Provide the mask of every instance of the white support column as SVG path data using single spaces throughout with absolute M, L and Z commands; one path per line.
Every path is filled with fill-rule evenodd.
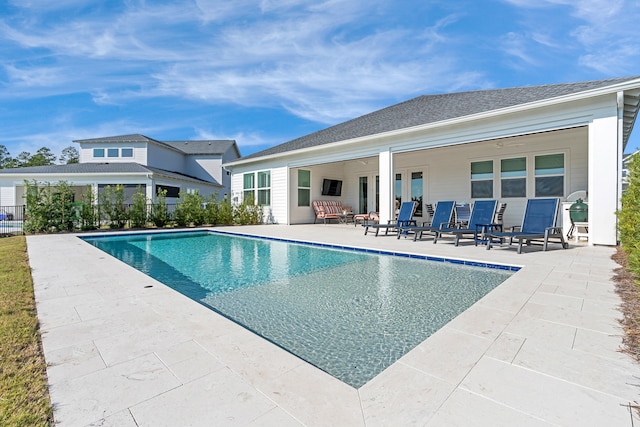
M 589 244 L 604 245 L 615 245 L 617 241 L 617 219 L 615 214 L 618 204 L 618 128 L 617 113 L 614 108 L 612 115 L 594 119 L 588 128 L 588 169 Z
M 380 224 L 386 224 L 388 220 L 394 219 L 394 204 L 393 187 L 394 183 L 393 176 L 393 154 L 390 150 L 379 152 L 379 169 L 380 191 Z
M 153 180 L 148 177 L 147 181 L 146 182 L 146 187 L 145 196 L 150 203 L 154 203 L 155 202 L 154 195 L 154 189 Z

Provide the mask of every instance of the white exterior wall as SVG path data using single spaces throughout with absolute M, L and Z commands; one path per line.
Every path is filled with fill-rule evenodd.
M 353 200 L 353 198 L 346 195 L 356 192 L 356 196 L 355 200 L 357 201 L 357 183 L 354 184 L 346 179 L 345 168 L 345 163 L 341 162 L 324 165 L 295 168 L 291 169 L 289 175 L 291 184 L 289 193 L 290 205 L 290 224 L 309 223 L 314 221 L 315 215 L 312 206 L 298 206 L 298 169 L 309 170 L 311 175 L 310 201 L 319 200 Z M 342 192 L 342 196 L 324 196 L 321 194 L 322 190 L 322 184 L 324 179 L 337 179 L 343 181 Z M 357 209 L 357 204 L 351 204 L 353 209 Z
M 147 147 L 147 161 L 146 165 L 170 171 L 182 171 L 186 170 L 185 159 L 185 155 L 177 151 L 170 148 L 158 145 L 159 144 L 149 143 Z
M 232 203 L 241 203 L 243 199 L 243 177 L 244 173 L 254 173 L 260 171 L 270 171 L 271 188 L 271 205 L 264 207 L 264 223 L 289 224 L 288 209 L 290 199 L 288 189 L 289 182 L 288 169 L 285 165 L 280 167 L 264 168 L 253 170 L 240 168 L 234 169 L 231 175 L 231 199 Z
M 222 160 L 220 155 L 196 155 L 198 156 L 191 155 L 187 155 L 185 159 L 185 168 L 184 173 L 201 179 L 210 181 L 210 180 L 215 179 L 218 183 L 222 184 Z
M 10 206 L 21 205 L 24 203 L 16 203 L 15 193 L 15 189 L 13 183 L 7 180 L 0 180 L 0 206 Z

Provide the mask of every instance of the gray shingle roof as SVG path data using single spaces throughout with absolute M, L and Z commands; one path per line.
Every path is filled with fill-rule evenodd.
M 128 135 L 113 136 L 107 137 L 94 138 L 79 140 L 75 140 L 72 142 L 85 143 L 103 142 L 110 143 L 110 142 L 117 143 L 124 143 L 145 142 L 149 142 L 162 143 L 159 141 L 140 134 L 130 134 Z
M 165 144 L 177 149 L 187 154 L 195 155 L 198 154 L 218 154 L 222 155 L 236 144 L 236 140 L 186 140 L 184 141 L 163 141 Z
M 183 153 L 192 155 L 197 154 L 224 154 L 230 148 L 236 144 L 236 140 L 193 140 L 171 141 L 161 141 L 139 134 L 126 135 L 76 140 L 72 141 L 78 143 L 99 143 L 106 144 L 115 143 L 119 144 L 126 143 L 153 143 L 164 146 L 167 146 Z M 239 157 L 239 152 L 236 145 L 235 149 Z
M 242 160 L 278 154 L 340 141 L 443 121 L 539 101 L 601 88 L 640 78 L 636 76 L 630 77 L 573 83 L 523 87 L 420 96 L 313 133 L 238 159 Z
M 60 165 L 36 166 L 17 168 L 0 169 L 0 175 L 25 175 L 29 174 L 46 175 L 77 174 L 104 174 L 104 175 L 129 173 L 134 174 L 138 173 L 143 174 L 152 173 L 175 179 L 186 179 L 202 183 L 220 185 L 216 180 L 208 181 L 178 172 L 174 171 L 170 171 L 158 168 L 146 166 L 136 163 L 131 162 L 123 163 L 116 162 L 112 163 L 83 163 Z

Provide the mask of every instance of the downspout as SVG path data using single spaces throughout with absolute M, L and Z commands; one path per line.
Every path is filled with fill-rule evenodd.
M 617 125 L 617 166 L 616 170 L 617 174 L 617 210 L 620 211 L 622 206 L 621 198 L 622 196 L 622 163 L 624 147 L 624 91 L 619 91 L 617 94 L 617 117 L 618 121 Z M 616 214 L 616 239 L 619 243 L 618 219 Z

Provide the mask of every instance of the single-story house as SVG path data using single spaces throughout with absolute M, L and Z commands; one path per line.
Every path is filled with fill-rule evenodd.
M 169 202 L 178 197 L 179 191 L 190 192 L 196 191 L 205 196 L 216 194 L 219 199 L 230 193 L 230 177 L 228 172 L 223 169 L 222 164 L 239 158 L 240 154 L 235 140 L 206 140 L 160 141 L 138 134 L 79 140 L 72 141 L 79 144 L 79 163 L 75 164 L 40 166 L 18 168 L 0 169 L 0 206 L 24 205 L 25 181 L 54 184 L 64 180 L 72 186 L 77 200 L 91 187 L 96 196 L 106 186 L 119 184 L 124 185 L 127 202 L 131 203 L 131 196 L 140 188 L 145 192 L 148 199 L 153 200 L 158 191 L 165 190 Z
M 576 191 L 588 194 L 589 244 L 613 245 L 617 243 L 616 216 L 622 190 L 622 156 L 637 117 L 640 100 L 640 76 L 603 80 L 420 96 L 224 164 L 231 172 L 231 194 L 234 201 L 250 195 L 265 208 L 266 217 L 276 224 L 313 223 L 315 217 L 310 203 L 315 200 L 335 200 L 351 206 L 356 213 L 378 212 L 383 223 L 394 216 L 396 201 L 417 200 L 419 208 L 415 216 L 427 215 L 423 204 L 446 200 L 471 203 L 479 199 L 496 199 L 507 204 L 504 225 L 521 225 L 527 198 L 558 197 L 564 200 Z

